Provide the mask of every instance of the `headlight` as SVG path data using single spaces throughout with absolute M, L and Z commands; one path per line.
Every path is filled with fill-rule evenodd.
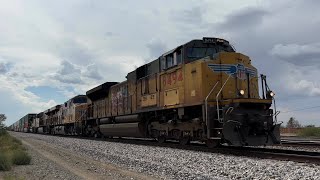
M 272 98 L 273 97 L 275 96 L 275 93 L 272 91 L 270 91 L 269 94 Z
M 239 94 L 243 96 L 245 93 L 245 91 L 244 90 L 240 90 L 239 93 Z
M 272 91 L 267 91 L 267 95 L 266 93 L 267 98 L 273 98 L 275 95 L 276 94 Z

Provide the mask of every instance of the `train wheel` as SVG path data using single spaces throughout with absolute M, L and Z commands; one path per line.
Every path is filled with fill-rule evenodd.
M 207 142 L 206 143 L 207 147 L 212 148 L 218 147 L 220 144 L 220 140 L 217 140 L 209 139 L 205 141 Z
M 181 137 L 179 140 L 180 145 L 186 145 L 190 144 L 190 137 L 184 136 L 186 137 Z
M 166 140 L 165 136 L 159 136 L 157 139 L 158 142 L 162 144 L 162 142 L 163 144 Z

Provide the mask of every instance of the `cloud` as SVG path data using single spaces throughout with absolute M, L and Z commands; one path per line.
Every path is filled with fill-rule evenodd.
M 152 39 L 149 43 L 147 43 L 146 47 L 148 48 L 150 57 L 153 59 L 157 58 L 167 50 L 166 44 L 160 40 L 156 39 Z
M 250 30 L 256 28 L 256 26 L 262 23 L 264 16 L 268 15 L 268 12 L 264 9 L 255 7 L 252 7 L 248 8 L 244 8 L 233 13 L 229 14 L 223 22 L 217 24 L 219 30 L 225 30 L 233 32 L 238 32 L 242 30 Z
M 299 80 L 293 87 L 292 85 L 293 90 L 294 90 L 300 93 L 300 94 L 302 93 L 306 93 L 310 95 L 311 96 L 320 96 L 320 85 L 318 83 L 306 80 Z
M 116 35 L 112 32 L 107 32 L 104 34 L 108 37 L 109 37 Z
M 320 55 L 320 43 L 313 43 L 311 44 L 306 44 L 302 45 L 298 44 L 277 44 L 272 48 L 270 53 L 274 56 L 293 64 L 298 65 L 306 66 L 315 65 L 319 65 Z
M 199 24 L 203 22 L 203 15 L 206 11 L 206 7 L 193 7 L 190 9 L 186 9 L 178 11 L 172 11 L 173 15 L 173 19 L 178 23 L 187 24 L 192 24 L 194 25 Z
M 19 108 L 23 107 L 23 108 L 27 107 L 28 112 L 38 112 L 43 111 L 43 109 L 49 108 L 55 105 L 56 103 L 55 101 L 51 99 L 46 101 L 44 101 L 38 96 L 24 89 L 27 87 L 25 85 L 20 83 L 7 81 L 5 77 L 1 76 L 0 79 L 1 88 L 0 90 L 1 94 L 1 98 L 3 102 L 8 102 L 13 101 L 16 105 L 17 103 Z M 15 105 L 11 106 L 9 107 L 13 109 L 14 109 Z
M 85 71 L 81 74 L 83 74 L 83 76 L 93 79 L 100 80 L 102 79 L 102 76 L 99 71 L 97 66 L 94 64 L 89 65 L 87 66 Z
M 55 79 L 63 83 L 70 84 L 80 84 L 83 82 L 81 78 L 81 70 L 78 68 L 73 64 L 68 61 L 64 60 L 61 62 L 61 66 L 60 68 L 54 76 Z
M 54 48 L 56 52 L 58 57 L 59 57 L 62 59 L 66 59 L 69 61 L 73 62 L 77 62 L 77 64 L 86 64 L 96 57 L 86 48 L 84 43 L 86 43 L 78 39 L 65 37 L 67 38 L 58 42 L 56 47 Z
M 8 72 L 8 68 L 6 63 L 0 62 L 0 74 L 4 74 Z

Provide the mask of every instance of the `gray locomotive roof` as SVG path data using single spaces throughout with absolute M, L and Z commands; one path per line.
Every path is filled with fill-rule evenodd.
M 91 99 L 92 100 L 96 100 L 103 97 L 107 97 L 108 95 L 108 94 L 110 87 L 116 84 L 118 84 L 118 82 L 106 82 L 86 92 L 87 97 Z

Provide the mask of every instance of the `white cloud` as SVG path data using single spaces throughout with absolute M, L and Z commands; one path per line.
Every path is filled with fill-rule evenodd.
M 291 86 L 297 91 L 301 93 L 304 92 L 305 92 L 310 95 L 313 96 L 320 96 L 320 85 L 314 82 L 309 81 L 305 80 L 301 80 L 297 82 L 295 86 Z
M 149 50 L 150 60 L 152 59 L 156 59 L 157 58 L 167 50 L 168 50 L 167 46 L 166 45 L 162 40 L 153 38 L 150 42 L 148 42 L 146 46 Z
M 83 73 L 84 76 L 92 79 L 101 80 L 102 78 L 102 76 L 99 71 L 97 65 L 93 64 L 89 65 L 86 67 L 86 71 L 85 69 Z
M 24 84 L 12 82 L 8 82 L 5 77 L 1 76 L 0 75 L 0 79 L 2 99 L 8 99 L 8 96 L 15 100 L 16 102 L 20 103 L 24 106 L 30 111 L 35 112 L 39 112 L 43 110 L 51 107 L 57 103 L 53 100 L 50 100 L 46 102 L 42 101 L 38 96 L 32 93 L 25 90 L 26 86 Z M 15 107 L 10 107 L 13 108 Z
M 288 62 L 298 65 L 306 66 L 319 65 L 320 57 L 320 43 L 313 43 L 309 44 L 302 44 L 304 45 L 296 44 L 276 44 L 271 50 L 271 55 L 278 57 Z
M 54 76 L 54 78 L 62 83 L 71 84 L 80 84 L 82 83 L 81 74 L 81 70 L 78 68 L 73 64 L 65 60 L 61 62 L 61 67 Z
M 8 72 L 8 69 L 6 64 L 2 62 L 0 62 L 0 74 L 4 74 L 4 73 Z

